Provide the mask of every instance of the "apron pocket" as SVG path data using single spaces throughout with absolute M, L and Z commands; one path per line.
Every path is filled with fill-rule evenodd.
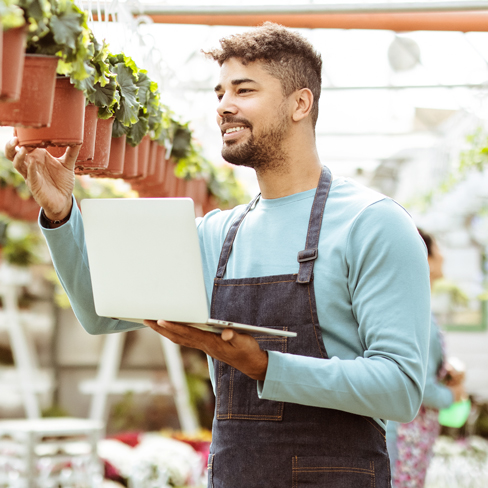
M 283 417 L 284 403 L 270 400 L 260 399 L 257 393 L 257 382 L 241 372 L 223 362 L 214 361 L 217 388 L 216 409 L 216 416 L 218 420 L 248 420 L 281 421 Z M 272 350 L 287 353 L 288 338 L 276 336 L 260 335 L 254 335 L 262 350 Z M 287 330 L 287 327 L 271 327 L 282 330 Z
M 328 457 L 324 456 L 304 457 L 295 457 L 292 458 L 292 488 L 322 488 L 326 486 L 328 488 L 370 488 L 375 486 L 375 482 L 374 461 L 370 461 L 365 459 L 350 457 Z

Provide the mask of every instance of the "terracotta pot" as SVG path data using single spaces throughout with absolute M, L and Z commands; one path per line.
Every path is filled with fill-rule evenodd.
M 0 125 L 4 126 L 23 127 L 48 127 L 51 123 L 56 80 L 56 70 L 58 62 L 58 58 L 54 56 L 50 56 L 30 54 L 26 54 L 24 60 L 24 65 L 20 98 L 17 102 L 0 103 Z
M 39 213 L 40 211 L 40 207 L 34 199 L 35 198 L 29 197 L 28 199 L 24 199 L 19 196 L 19 203 L 18 207 L 14 213 L 13 213 L 12 217 L 20 220 L 24 220 L 34 222 L 38 220 Z
M 138 173 L 137 177 L 141 178 L 145 178 L 148 173 L 149 160 L 150 154 L 150 148 L 151 140 L 149 135 L 144 136 L 144 137 L 139 145 L 138 160 L 138 169 L 137 173 Z
M 75 173 L 78 169 L 83 168 L 85 161 L 91 161 L 94 155 L 96 131 L 98 116 L 97 118 L 98 109 L 95 105 L 90 104 L 85 107 L 84 124 L 83 144 L 82 144 L 76 161 L 81 164 L 75 167 Z M 47 149 L 49 153 L 56 157 L 60 157 L 64 155 L 66 148 L 61 146 L 55 147 L 50 146 Z
M 165 176 L 164 183 L 163 181 L 164 187 L 164 192 L 167 197 L 175 197 L 177 191 L 178 179 L 174 173 L 175 165 L 174 160 L 170 158 L 170 159 L 166 161 Z
M 24 128 L 18 127 L 17 132 L 20 146 L 38 147 L 59 146 L 73 146 L 83 144 L 85 104 L 85 97 L 83 92 L 75 88 L 70 82 L 69 77 L 57 77 L 56 84 L 51 126 L 43 128 Z
M 77 158 L 77 162 L 83 163 L 84 162 L 93 160 L 95 149 L 96 132 L 98 120 L 98 107 L 92 104 L 88 104 L 85 108 L 84 121 L 83 142 L 79 154 Z M 80 166 L 76 168 L 83 167 L 82 163 Z
M 151 145 L 150 152 L 150 157 L 154 158 L 155 173 L 135 181 L 131 181 L 131 185 L 134 190 L 139 192 L 140 197 L 160 197 L 164 196 L 164 188 L 163 184 L 165 177 L 166 165 L 166 161 L 165 157 L 166 151 L 165 147 L 156 143 L 155 145 Z
M 155 174 L 156 168 L 158 149 L 159 144 L 155 141 L 151 141 L 150 143 L 150 147 L 148 163 L 147 176 L 150 176 Z
M 126 142 L 124 164 L 123 171 L 121 177 L 125 179 L 132 179 L 137 177 L 138 173 L 138 165 L 139 145 L 133 146 Z
M 114 117 L 107 119 L 97 119 L 95 142 L 95 147 L 93 159 L 88 161 L 84 161 L 80 166 L 75 166 L 75 173 L 80 175 L 85 174 L 91 174 L 95 171 L 102 171 L 106 170 L 109 163 L 110 150 L 112 137 L 112 128 L 114 121 Z
M 10 29 L 3 32 L 2 63 L 2 78 L 0 96 L 0 101 L 6 101 L 10 102 L 19 100 L 21 91 L 25 54 L 25 47 L 26 31 L 25 27 L 19 27 L 14 29 Z
M 187 185 L 188 181 L 186 179 L 182 178 L 176 178 L 177 182 L 175 190 L 175 196 L 180 198 L 183 197 L 187 197 Z
M 166 169 L 166 147 L 158 144 L 156 146 L 156 154 L 154 166 L 154 172 L 145 178 L 144 181 L 148 186 L 159 185 L 163 183 L 165 179 Z
M 117 178 L 122 174 L 124 166 L 126 143 L 126 136 L 125 134 L 120 137 L 112 137 L 111 142 L 109 160 L 108 167 L 104 170 L 99 171 L 95 170 L 92 174 L 92 176 L 102 177 Z
M 186 196 L 192 198 L 196 205 L 202 205 L 207 199 L 207 192 L 208 194 L 207 186 L 207 182 L 203 179 L 193 179 L 187 181 L 186 192 Z
M 218 201 L 215 196 L 209 193 L 207 198 L 203 205 L 202 206 L 202 210 L 204 215 L 209 212 L 217 208 L 218 208 Z
M 1 189 L 1 199 L 0 197 L 1 204 L 0 211 L 4 212 L 10 217 L 14 219 L 33 221 L 37 220 L 40 208 L 36 201 L 31 197 L 24 199 L 18 194 L 14 187 L 8 186 Z

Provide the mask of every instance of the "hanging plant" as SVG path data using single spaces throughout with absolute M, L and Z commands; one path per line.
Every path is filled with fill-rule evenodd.
M 87 22 L 87 13 L 78 8 L 72 0 L 54 0 L 50 3 L 43 0 L 19 0 L 19 6 L 24 10 L 24 14 L 30 24 L 27 40 L 26 53 L 35 54 L 53 55 L 59 58 L 57 74 L 69 76 L 73 80 L 82 80 L 90 76 L 94 72 L 90 62 L 94 54 L 94 48 Z
M 75 80 L 75 86 L 84 92 L 87 101 L 98 107 L 98 118 L 106 120 L 114 116 L 114 112 L 120 100 L 120 93 L 117 86 L 117 77 L 112 65 L 109 60 L 109 51 L 108 46 L 105 41 L 101 44 L 97 41 L 92 33 L 90 33 L 90 39 L 93 46 L 94 53 L 89 62 L 92 69 L 91 74 L 86 78 L 82 80 Z
M 24 11 L 16 4 L 11 0 L 0 0 L 0 20 L 2 27 L 4 31 L 24 26 L 26 22 L 24 15 Z

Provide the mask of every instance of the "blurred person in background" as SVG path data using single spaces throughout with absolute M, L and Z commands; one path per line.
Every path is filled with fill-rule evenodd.
M 465 397 L 464 382 L 464 372 L 448 363 L 445 356 L 444 338 L 433 314 L 432 317 L 429 342 L 429 357 L 426 381 L 423 399 L 418 415 L 412 422 L 404 423 L 389 421 L 387 427 L 387 441 L 392 473 L 393 488 L 423 488 L 427 470 L 432 456 L 433 446 L 440 432 L 440 425 L 438 421 L 439 410 L 446 408 Z M 434 282 L 443 277 L 443 257 L 434 238 L 423 230 L 418 229 L 427 247 L 431 289 Z

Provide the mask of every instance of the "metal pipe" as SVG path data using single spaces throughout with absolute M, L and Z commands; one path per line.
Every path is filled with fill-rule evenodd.
M 399 32 L 424 30 L 431 31 L 440 31 L 481 32 L 488 31 L 488 0 L 474 1 L 426 2 L 359 4 L 320 4 L 261 6 L 180 6 L 145 4 L 138 4 L 131 7 L 133 15 L 146 15 L 156 23 L 214 25 L 255 26 L 267 21 L 275 22 L 289 27 L 298 28 L 370 29 L 389 30 Z M 96 21 L 99 13 L 94 11 L 93 16 Z M 88 2 L 84 2 L 84 7 L 89 7 Z
M 290 15 L 305 14 L 311 15 L 316 14 L 356 14 L 379 13 L 398 13 L 470 11 L 488 10 L 488 0 L 478 1 L 416 2 L 380 3 L 366 4 L 362 3 L 336 4 L 311 4 L 289 5 L 235 5 L 231 6 L 215 5 L 197 6 L 189 5 L 185 6 L 149 4 L 142 3 L 134 7 L 134 13 L 142 8 L 144 13 L 150 15 L 251 15 L 274 14 Z

